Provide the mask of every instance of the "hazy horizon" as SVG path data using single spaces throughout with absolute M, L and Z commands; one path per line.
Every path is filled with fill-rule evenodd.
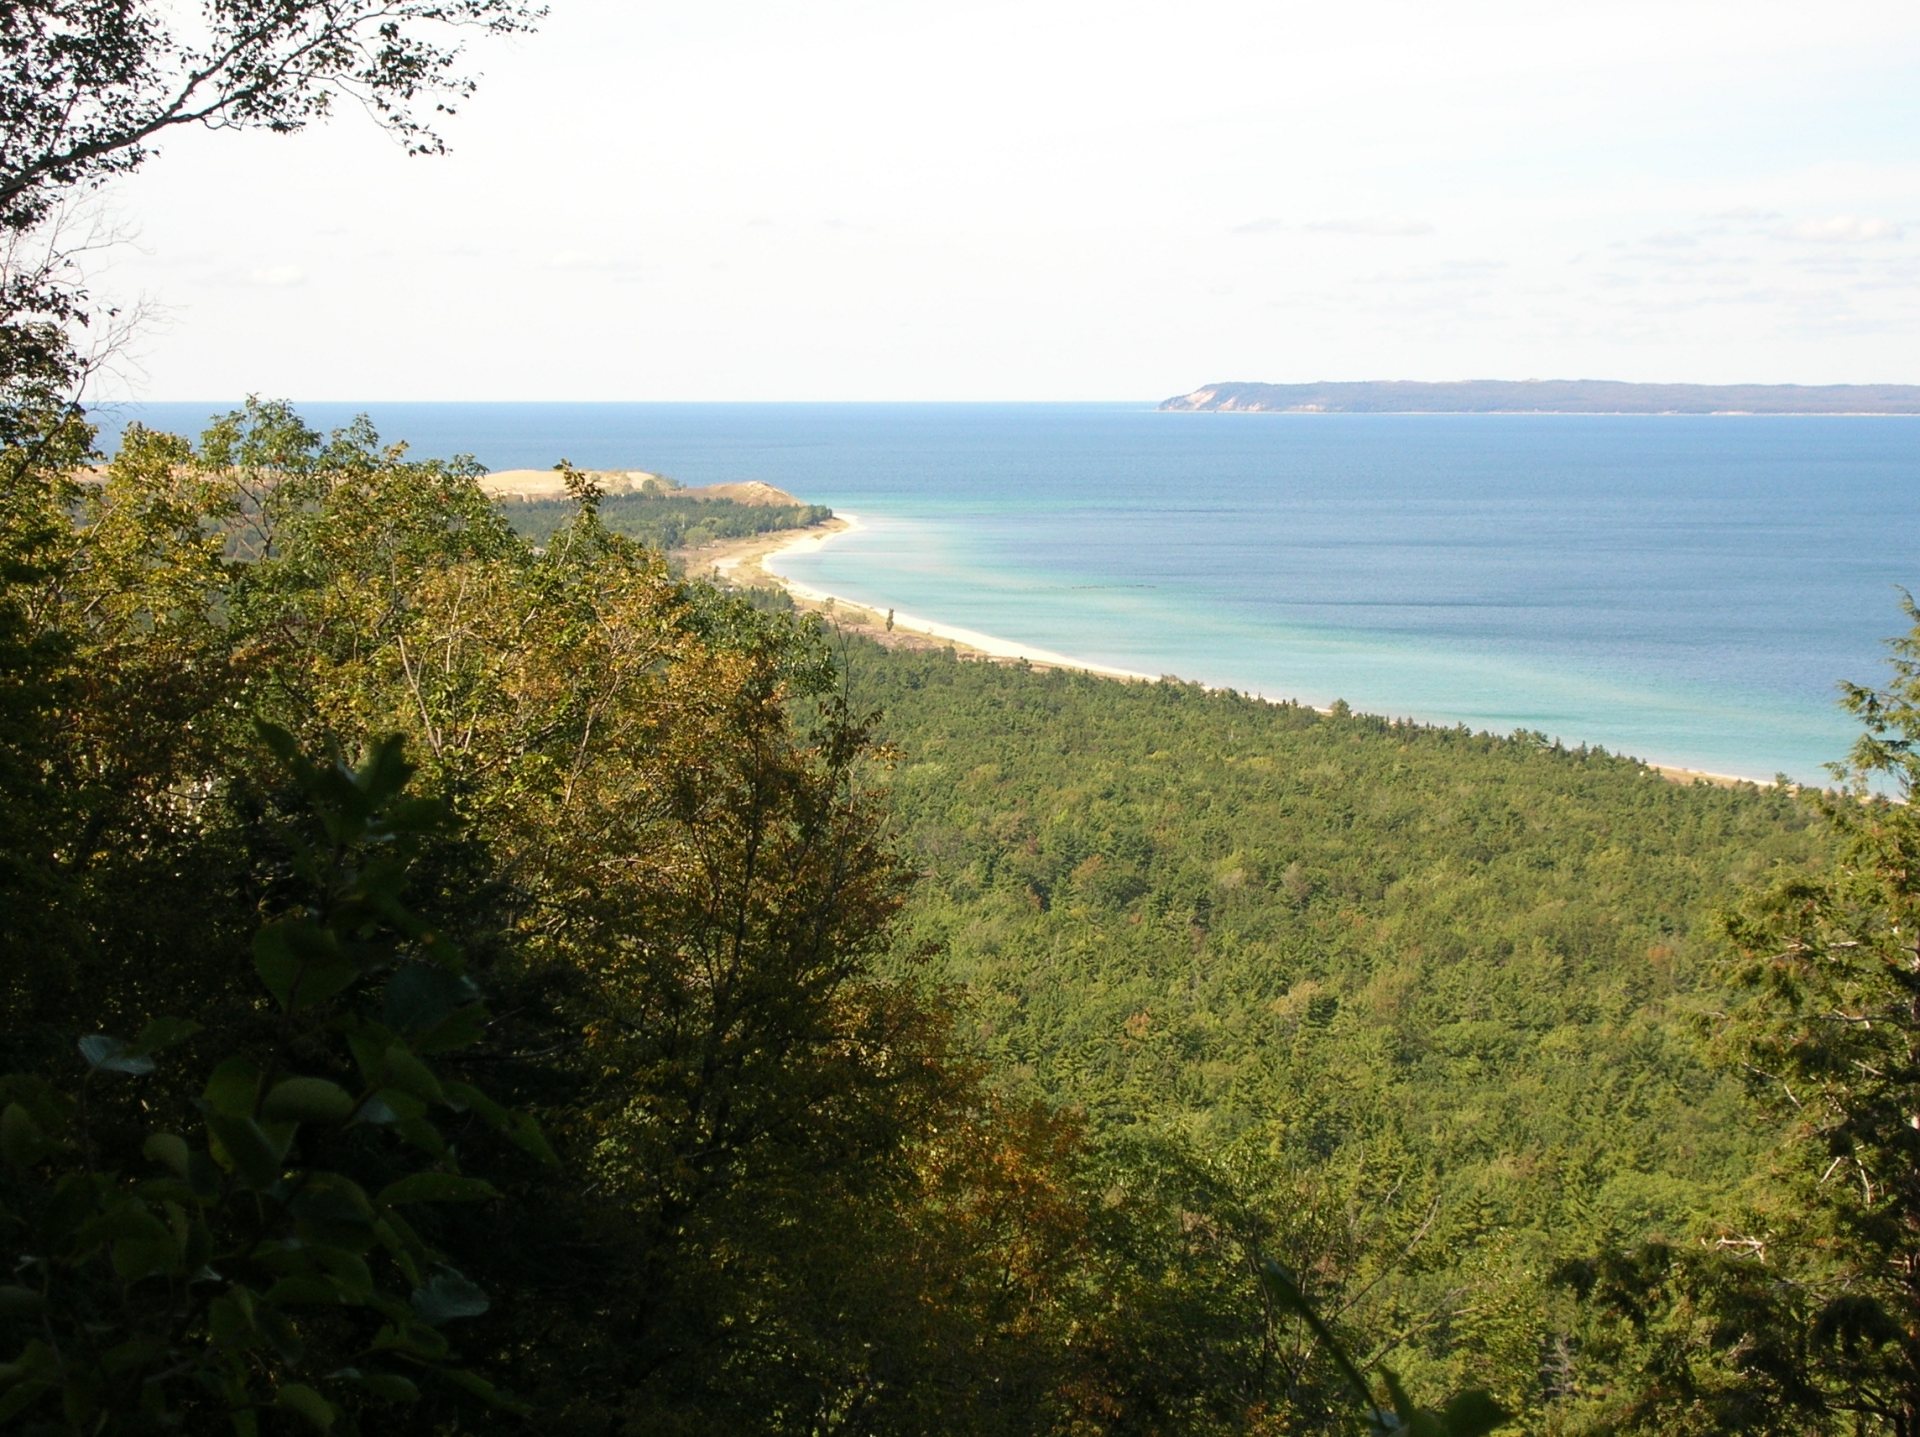
M 154 306 L 107 396 L 348 393 L 415 400 L 1064 401 L 1177 394 L 1207 382 L 1578 375 L 1663 383 L 1920 382 L 1920 162 L 1909 142 L 1920 116 L 1920 10 L 1873 0 L 1819 17 L 1787 3 L 1619 6 L 1605 15 L 1477 0 L 1434 11 L 1376 1 L 1332 12 L 1231 0 L 1184 24 L 1146 5 L 985 3 L 960 13 L 856 2 L 825 13 L 773 0 L 694 10 L 563 0 L 539 34 L 469 47 L 483 86 L 445 126 L 453 154 L 413 161 L 351 108 L 304 136 L 182 134 L 103 197 L 104 217 L 135 236 L 91 266 L 101 299 Z
M 441 398 L 408 394 L 392 395 L 266 394 L 255 387 L 252 394 L 293 403 L 335 406 L 359 404 L 402 405 L 643 405 L 647 404 L 766 405 L 872 404 L 929 405 L 1105 404 L 1153 406 L 1206 388 L 1234 384 L 1258 384 L 1279 387 L 1309 387 L 1322 385 L 1629 384 L 1649 388 L 1696 387 L 1715 389 L 1772 388 L 1776 389 L 1905 388 L 1920 391 L 1920 382 L 1889 380 L 1829 381 L 1824 380 L 1730 381 L 1709 384 L 1687 380 L 1621 380 L 1600 376 L 1530 376 L 1522 378 L 1479 375 L 1436 380 L 1397 378 L 1325 379 L 1216 378 L 1155 395 L 1095 395 L 1077 398 L 999 396 L 957 397 L 909 394 L 889 397 L 851 395 L 825 399 L 798 397 L 661 399 L 644 396 L 611 396 L 598 398 L 536 397 L 515 394 L 481 398 L 453 396 Z M 228 396 L 120 394 L 98 401 L 94 409 L 113 410 L 147 405 L 168 406 L 199 404 L 236 405 L 248 396 L 238 392 Z

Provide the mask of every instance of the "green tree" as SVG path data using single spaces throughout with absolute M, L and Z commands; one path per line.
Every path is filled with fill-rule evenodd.
M 1802 1211 L 1810 1377 L 1827 1407 L 1902 1437 L 1920 1432 L 1920 815 L 1920 617 L 1909 597 L 1905 610 L 1917 627 L 1892 643 L 1892 676 L 1883 689 L 1847 685 L 1844 701 L 1866 730 L 1839 774 L 1850 781 L 1850 794 L 1825 805 L 1839 853 L 1834 866 L 1817 876 L 1789 881 L 1733 919 L 1729 931 L 1744 960 L 1736 978 L 1750 996 L 1728 1035 L 1733 1055 L 1755 1078 L 1757 1095 L 1791 1124 L 1787 1168 Z
M 249 744 L 252 714 L 266 714 L 309 752 L 352 751 L 373 735 L 401 732 L 420 767 L 415 783 L 458 814 L 458 830 L 420 835 L 410 859 L 417 911 L 497 1002 L 470 1058 L 500 1102 L 539 1111 L 569 1164 L 552 1172 L 513 1167 L 509 1201 L 436 1214 L 429 1239 L 499 1303 L 466 1328 L 478 1372 L 503 1375 L 558 1426 L 659 1431 L 761 1430 L 804 1422 L 851 1431 L 920 1432 L 941 1412 L 952 1431 L 1014 1431 L 1065 1382 L 1075 1248 L 1032 1236 L 1074 1231 L 1071 1145 L 1037 1116 L 1025 1142 L 952 1050 L 950 1017 L 908 962 L 895 965 L 893 921 L 907 876 L 886 844 L 864 718 L 839 695 L 823 640 L 809 625 L 677 579 L 659 554 L 607 531 L 589 484 L 576 483 L 577 513 L 537 550 L 514 534 L 477 488 L 472 465 L 413 460 L 360 424 L 322 438 L 284 405 L 256 404 L 214 425 L 199 445 L 133 430 L 103 482 L 71 485 L 40 514 L 41 552 L 18 585 L 22 661 L 46 693 L 43 755 L 19 777 L 46 815 L 29 855 L 63 923 L 16 949 L 5 1016 L 14 1066 L 56 1075 L 86 1033 L 138 1034 L 146 1013 L 192 1012 L 220 1043 L 258 1030 L 260 996 L 245 982 L 258 915 L 286 902 L 290 861 L 271 774 Z M 499 1138 L 464 1121 L 461 1152 L 514 1160 Z
M 1600 1380 L 1614 1395 L 1593 1405 L 1608 1430 L 1794 1433 L 1828 1431 L 1908 1437 L 1920 1431 L 1920 813 L 1920 612 L 1906 600 L 1911 632 L 1891 642 L 1891 677 L 1882 689 L 1847 684 L 1843 701 L 1865 728 L 1847 763 L 1834 767 L 1847 789 L 1822 799 L 1835 857 L 1823 868 L 1793 872 L 1728 916 L 1725 927 L 1738 958 L 1731 975 L 1738 997 L 1717 1035 L 1723 1057 L 1747 1078 L 1752 1098 L 1786 1130 L 1766 1175 L 1737 1217 L 1724 1221 L 1689 1249 L 1660 1244 L 1578 1265 L 1569 1275 L 1606 1319 L 1596 1353 L 1624 1371 Z
M 131 1040 L 94 1032 L 78 1040 L 83 1078 L 15 1073 L 0 1077 L 0 1235 L 12 1257 L 0 1299 L 0 1419 L 25 1432 L 212 1430 L 258 1433 L 262 1414 L 275 1409 L 319 1430 L 356 1430 L 363 1410 L 422 1403 L 421 1378 L 491 1405 L 508 1405 L 487 1380 L 452 1363 L 444 1325 L 485 1312 L 490 1299 L 428 1239 L 437 1205 L 490 1199 L 495 1189 L 460 1169 L 466 1129 L 489 1124 L 542 1158 L 552 1159 L 537 1126 L 462 1079 L 457 1056 L 480 1037 L 486 1016 L 461 954 L 403 901 L 421 838 L 445 819 L 441 805 L 406 795 L 409 770 L 396 739 L 377 743 L 360 767 L 308 762 L 281 731 L 266 730 L 307 813 L 292 845 L 285 908 L 255 934 L 254 965 L 272 1004 L 252 1023 L 211 1030 L 183 1017 L 154 1017 Z M 181 1051 L 213 1063 L 203 1086 L 155 1075 Z

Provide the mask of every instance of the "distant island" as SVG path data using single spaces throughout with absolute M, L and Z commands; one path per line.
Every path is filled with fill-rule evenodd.
M 1474 380 L 1450 382 L 1379 381 L 1278 384 L 1243 382 L 1213 384 L 1160 403 L 1161 411 L 1211 412 L 1497 414 L 1595 414 L 1920 415 L 1920 385 L 1731 385 L 1649 384 L 1592 380 Z

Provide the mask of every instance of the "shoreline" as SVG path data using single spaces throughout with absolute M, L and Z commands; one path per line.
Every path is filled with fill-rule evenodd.
M 774 561 L 788 554 L 809 551 L 862 526 L 858 515 L 837 511 L 833 519 L 807 529 L 775 531 L 746 539 L 726 541 L 681 555 L 690 573 L 741 585 L 780 588 L 803 610 L 832 618 L 836 623 L 890 647 L 950 647 L 979 660 L 1004 663 L 1024 662 L 1035 668 L 1075 671 L 1132 682 L 1159 682 L 1162 676 L 1092 662 L 971 629 L 891 609 L 882 609 L 802 584 L 772 566 Z
M 1037 669 L 1060 669 L 1139 684 L 1178 678 L 1174 675 L 1157 675 L 1086 661 L 1001 637 L 890 609 L 884 610 L 799 583 L 772 566 L 786 554 L 815 550 L 842 534 L 862 528 L 858 515 L 837 511 L 832 519 L 805 529 L 778 530 L 679 553 L 689 576 L 710 578 L 738 586 L 779 588 L 805 611 L 821 615 L 884 646 L 907 648 L 952 648 L 977 661 L 1007 664 L 1024 663 Z M 1676 784 L 1704 783 L 1719 787 L 1774 787 L 1773 781 L 1633 758 L 1653 774 Z M 1267 703 L 1298 702 L 1248 690 L 1236 691 Z

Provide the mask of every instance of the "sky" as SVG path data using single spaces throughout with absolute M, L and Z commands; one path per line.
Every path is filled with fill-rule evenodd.
M 1920 382 L 1920 13 L 1911 0 L 1619 0 L 1607 5 L 1495 0 L 1216 0 L 1205 6 L 1040 0 L 932 6 L 905 0 L 554 0 L 538 34 L 472 44 L 481 89 L 444 128 L 450 155 L 415 159 L 355 111 L 298 136 L 183 134 L 99 201 L 126 241 L 91 260 L 95 290 L 145 312 L 102 398 L 224 400 L 251 392 L 307 400 L 1154 400 L 1223 380 L 1590 378 L 1675 382 Z

